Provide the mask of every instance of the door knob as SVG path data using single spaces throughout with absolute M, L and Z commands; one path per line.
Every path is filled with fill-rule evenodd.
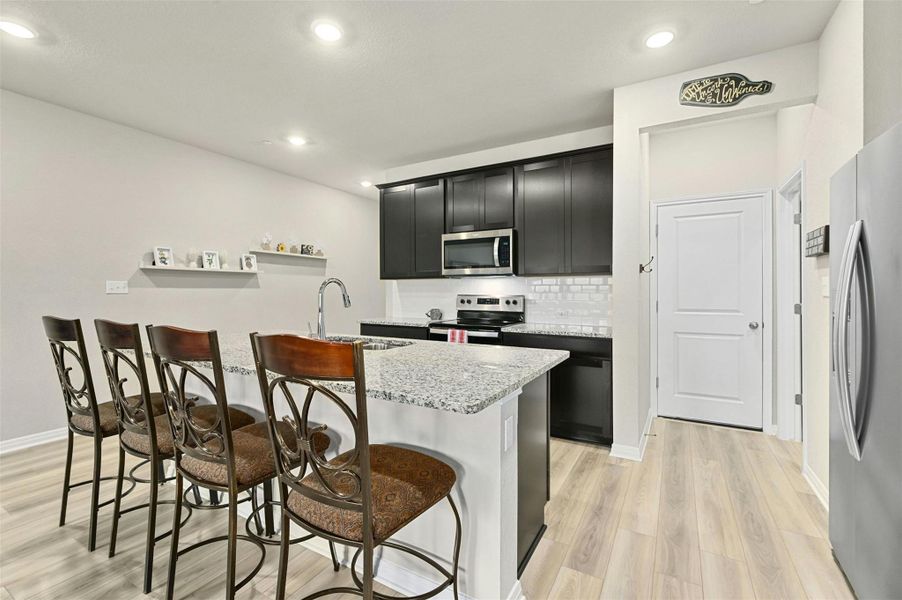
M 748 325 L 750 329 L 754 330 L 759 328 L 759 323 L 756 321 L 750 321 Z

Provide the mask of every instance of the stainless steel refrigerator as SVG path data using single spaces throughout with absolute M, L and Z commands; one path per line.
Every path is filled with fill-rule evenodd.
M 830 200 L 831 368 L 829 513 L 829 535 L 835 557 L 859 599 L 902 599 L 902 123 L 868 144 L 831 179 Z

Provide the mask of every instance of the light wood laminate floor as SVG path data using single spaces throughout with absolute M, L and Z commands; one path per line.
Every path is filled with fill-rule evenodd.
M 612 459 L 605 448 L 552 440 L 552 499 L 545 510 L 548 529 L 522 579 L 526 598 L 595 600 L 601 598 L 852 598 L 829 552 L 826 514 L 800 474 L 801 446 L 756 433 L 657 418 L 643 463 Z M 121 519 L 117 556 L 107 559 L 110 507 L 101 510 L 96 552 L 86 552 L 89 485 L 71 492 L 67 526 L 57 528 L 65 443 L 55 442 L 0 457 L 0 600 L 33 598 L 106 599 L 141 598 L 145 513 L 139 510 Z M 226 546 L 215 543 L 208 551 L 188 554 L 179 563 L 176 591 L 177 598 L 221 598 Z M 346 568 L 334 574 L 327 558 L 299 547 L 292 548 L 287 597 L 299 598 L 321 587 L 351 584 Z M 225 512 L 196 511 L 182 534 L 182 544 L 225 532 Z M 277 553 L 271 548 L 261 573 L 237 595 L 241 598 L 274 597 Z M 157 546 L 152 599 L 164 598 L 169 539 Z M 91 441 L 76 440 L 73 481 L 90 476 Z M 239 544 L 239 579 L 256 563 L 256 548 Z M 115 439 L 105 442 L 103 474 L 115 473 L 116 447 Z M 145 501 L 147 486 L 141 486 L 124 501 L 124 508 Z M 170 526 L 171 506 L 160 506 L 158 532 Z M 111 482 L 103 486 L 101 500 L 111 495 L 113 488 Z M 171 486 L 160 496 L 169 498 Z
M 643 463 L 610 458 L 607 449 L 557 440 L 552 441 L 552 499 L 546 509 L 547 531 L 521 581 L 529 600 L 549 598 L 586 600 L 639 598 L 774 599 L 803 599 L 854 598 L 833 558 L 827 537 L 827 514 L 801 474 L 801 445 L 755 432 L 659 418 L 654 423 Z

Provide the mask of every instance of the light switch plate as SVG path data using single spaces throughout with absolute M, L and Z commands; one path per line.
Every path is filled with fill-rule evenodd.
M 128 281 L 116 281 L 106 280 L 106 294 L 128 294 Z

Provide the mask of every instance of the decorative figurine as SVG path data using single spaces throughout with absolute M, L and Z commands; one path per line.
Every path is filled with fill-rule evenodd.
M 264 234 L 264 235 L 261 241 L 261 248 L 266 251 L 272 251 L 272 235 L 268 232 Z
M 286 251 L 286 246 L 283 242 L 279 242 L 276 247 L 276 251 L 281 253 Z
M 222 250 L 219 252 L 220 264 L 221 262 L 220 269 L 229 269 L 228 260 L 229 255 L 227 250 Z

